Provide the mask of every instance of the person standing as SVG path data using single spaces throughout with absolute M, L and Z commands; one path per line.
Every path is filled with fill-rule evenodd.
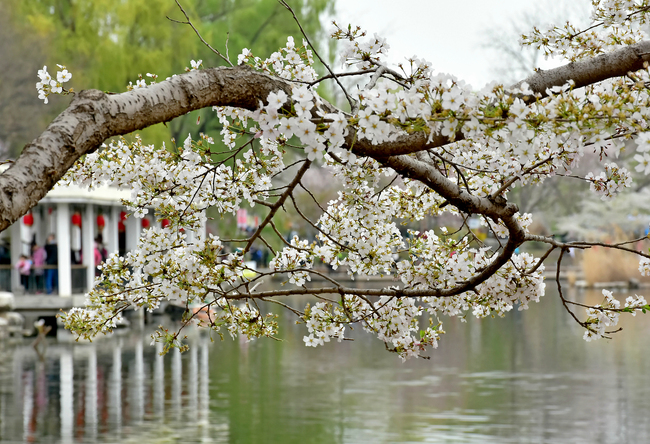
M 24 292 L 27 293 L 29 289 L 29 279 L 31 271 L 32 261 L 25 255 L 21 255 L 18 261 L 15 266 L 18 270 L 20 274 L 21 284 L 24 289 Z
M 95 240 L 94 251 L 95 276 L 97 277 L 101 276 L 101 272 L 98 265 L 102 264 L 105 259 L 102 253 L 103 247 L 101 243 L 101 237 L 98 236 Z
M 44 286 L 44 266 L 46 262 L 46 258 L 47 254 L 45 249 L 41 246 L 34 244 L 32 250 L 33 269 L 35 280 L 35 291 L 37 294 L 43 292 Z
M 58 248 L 54 234 L 50 234 L 47 239 L 47 244 L 45 245 L 46 259 L 46 264 L 48 267 L 45 273 L 45 278 L 46 294 L 52 294 L 55 288 L 58 288 Z

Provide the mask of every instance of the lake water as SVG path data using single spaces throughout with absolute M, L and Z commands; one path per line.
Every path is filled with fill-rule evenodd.
M 49 340 L 44 361 L 39 360 L 29 340 L 0 343 L 0 442 L 125 443 L 404 443 L 650 443 L 650 316 L 631 318 L 612 341 L 583 342 L 581 330 L 564 311 L 556 295 L 551 290 L 538 306 L 503 319 L 473 320 L 465 324 L 447 319 L 440 347 L 431 353 L 431 360 L 413 360 L 403 363 L 394 355 L 386 352 L 381 342 L 362 333 L 355 334 L 355 342 L 331 343 L 316 349 L 303 346 L 304 326 L 294 325 L 295 319 L 285 315 L 280 321 L 284 341 L 260 340 L 249 343 L 228 339 L 222 342 L 194 331 L 189 334 L 190 351 L 159 356 L 150 344 L 149 329 L 124 331 L 88 344 L 77 344 L 64 336 Z M 573 294 L 578 301 L 600 302 L 600 296 L 594 292 Z

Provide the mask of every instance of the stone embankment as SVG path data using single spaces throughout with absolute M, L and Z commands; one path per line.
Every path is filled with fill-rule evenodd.
M 12 293 L 6 292 L 0 292 L 0 339 L 4 339 L 8 337 L 22 335 L 24 327 L 24 317 L 20 314 L 13 311 L 15 307 L 15 299 Z

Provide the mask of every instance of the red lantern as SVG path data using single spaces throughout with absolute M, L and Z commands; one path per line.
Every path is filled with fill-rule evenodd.
M 122 233 L 123 232 L 125 232 L 125 224 L 121 221 L 119 222 L 118 223 L 118 231 Z
M 149 228 L 150 224 L 150 223 L 149 219 L 145 218 L 143 218 L 141 222 L 141 225 L 143 229 L 145 229 Z
M 168 227 L 171 223 L 169 219 L 162 219 L 161 222 L 161 226 L 163 229 Z
M 97 226 L 99 231 L 102 231 L 105 226 L 105 219 L 103 215 L 101 214 L 99 214 L 96 219 Z
M 23 217 L 23 222 L 25 226 L 31 227 L 32 226 L 34 222 L 34 218 L 32 214 L 33 213 L 28 213 L 24 216 Z
M 71 221 L 72 225 L 75 226 L 81 227 L 82 222 L 82 218 L 80 213 L 76 212 L 77 213 L 72 214 Z
M 120 221 L 124 222 L 127 218 L 127 213 L 123 211 L 121 212 L 120 213 Z

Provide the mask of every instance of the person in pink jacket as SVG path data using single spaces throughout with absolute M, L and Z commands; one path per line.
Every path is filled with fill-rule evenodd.
M 32 261 L 26 255 L 21 255 L 19 260 L 14 267 L 19 270 L 21 280 L 21 284 L 23 287 L 25 292 L 28 292 L 29 288 L 29 279 L 31 271 Z
M 104 262 L 106 258 L 105 253 L 105 249 L 101 241 L 101 237 L 98 236 L 95 240 L 94 251 L 95 276 L 100 276 L 101 272 L 98 267 Z
M 37 294 L 44 292 L 44 271 L 43 267 L 46 261 L 46 253 L 45 249 L 41 246 L 34 244 L 32 250 L 33 271 L 35 279 L 35 291 Z

